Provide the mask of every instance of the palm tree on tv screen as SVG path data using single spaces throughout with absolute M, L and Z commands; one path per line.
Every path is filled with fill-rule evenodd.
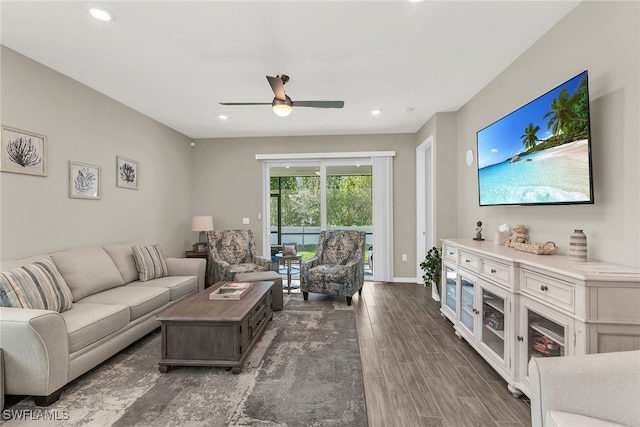
M 540 126 L 534 125 L 533 123 L 529 123 L 528 127 L 524 130 L 524 134 L 520 136 L 526 149 L 530 149 L 534 147 L 539 140 L 536 134 L 540 130 Z

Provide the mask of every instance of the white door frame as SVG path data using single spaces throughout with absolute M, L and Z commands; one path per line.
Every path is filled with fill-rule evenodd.
M 435 187 L 434 182 L 435 170 L 435 147 L 433 135 L 429 135 L 416 149 L 416 242 L 416 252 L 417 266 L 416 275 L 417 283 L 423 283 L 422 277 L 423 272 L 418 265 L 425 259 L 427 247 L 436 246 L 434 242 L 435 236 L 435 217 L 434 213 Z M 435 287 L 432 287 L 432 297 L 439 302 L 439 296 Z

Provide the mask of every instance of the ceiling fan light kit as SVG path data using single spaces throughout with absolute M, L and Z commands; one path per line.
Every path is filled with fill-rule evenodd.
M 289 115 L 292 111 L 292 107 L 289 105 L 285 103 L 275 103 L 275 99 L 272 108 L 275 114 L 281 117 L 285 117 Z
M 256 102 L 242 103 L 233 103 L 221 102 L 220 105 L 271 105 L 275 114 L 281 117 L 287 117 L 292 111 L 293 107 L 337 108 L 343 108 L 345 102 L 341 101 L 292 101 L 290 97 L 285 94 L 284 88 L 284 84 L 289 81 L 289 76 L 285 75 L 279 75 L 275 77 L 267 76 L 266 77 L 269 83 L 275 96 L 271 103 L 260 103 Z

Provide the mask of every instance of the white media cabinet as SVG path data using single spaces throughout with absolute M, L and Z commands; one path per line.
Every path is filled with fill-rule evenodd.
M 464 339 L 507 381 L 509 390 L 517 397 L 523 394 L 529 395 L 528 363 L 531 357 L 547 357 L 633 350 L 640 350 L 640 275 L 629 268 L 598 262 L 576 262 L 563 255 L 536 255 L 523 252 L 487 241 L 477 241 L 470 239 L 442 239 L 442 256 L 441 313 L 453 323 L 456 335 Z

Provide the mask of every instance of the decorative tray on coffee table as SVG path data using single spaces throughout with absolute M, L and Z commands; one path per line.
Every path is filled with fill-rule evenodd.
M 209 300 L 239 300 L 243 298 L 253 287 L 253 283 L 249 282 L 230 282 L 226 283 L 210 293 Z

